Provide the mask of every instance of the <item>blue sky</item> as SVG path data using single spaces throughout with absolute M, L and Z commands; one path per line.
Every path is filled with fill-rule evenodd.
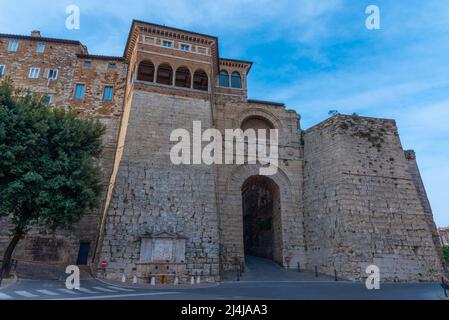
M 0 0 L 0 33 L 28 34 L 33 29 L 40 29 L 43 36 L 76 39 L 84 43 L 92 54 L 122 55 L 131 20 L 137 19 L 219 36 L 221 56 L 255 61 L 249 77 L 249 98 L 285 102 L 289 108 L 297 110 L 302 115 L 302 127 L 305 129 L 325 119 L 329 110 L 334 109 L 342 113 L 357 113 L 361 115 L 396 119 L 404 149 L 415 149 L 423 178 L 433 209 L 437 226 L 449 226 L 448 192 L 449 182 L 449 2 L 438 0 L 369 0 L 309 0 L 281 1 L 251 0 L 153 1 L 33 0 Z M 365 25 L 365 8 L 372 3 L 380 7 L 381 13 L 381 30 L 366 30 Z M 78 5 L 81 12 L 81 30 L 67 30 L 65 8 L 72 4 Z

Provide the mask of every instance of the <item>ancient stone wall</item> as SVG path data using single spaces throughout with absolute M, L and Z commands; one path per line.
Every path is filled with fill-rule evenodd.
M 335 116 L 306 131 L 304 138 L 305 142 L 304 151 L 305 158 L 304 175 L 304 215 L 308 261 L 309 268 L 317 266 L 319 271 L 328 274 L 333 274 L 334 270 L 342 277 L 352 279 L 361 279 L 367 276 L 365 272 L 367 266 L 373 264 L 380 268 L 382 281 L 400 281 L 437 280 L 442 272 L 442 264 L 432 237 L 434 231 L 428 222 L 428 217 L 421 202 L 398 136 L 397 128 L 394 121 L 388 120 L 347 116 Z
M 426 221 L 429 227 L 432 237 L 436 249 L 440 259 L 444 262 L 443 255 L 440 238 L 436 225 L 433 219 L 433 215 L 430 203 L 427 194 L 418 166 L 415 152 L 412 150 L 405 150 L 405 157 L 407 161 L 408 166 L 408 170 L 411 176 L 419 197 L 419 200 L 423 208 L 426 215 Z
M 284 106 L 266 103 L 249 103 L 241 97 L 224 95 L 216 95 L 214 103 L 214 123 L 216 128 L 224 133 L 226 129 L 239 129 L 248 117 L 257 117 L 269 121 L 275 129 L 279 129 L 279 168 L 276 174 L 267 177 L 279 187 L 280 199 L 280 223 L 274 227 L 274 242 L 279 245 L 273 248 L 274 260 L 286 267 L 295 267 L 298 262 L 302 263 L 306 262 L 304 248 L 304 235 L 302 209 L 302 157 L 300 145 L 300 132 L 298 116 L 294 111 L 286 110 Z M 221 259 L 223 270 L 229 270 L 235 268 L 235 263 L 243 261 L 244 257 L 243 238 L 242 186 L 248 178 L 260 175 L 259 171 L 260 165 L 251 165 L 247 164 L 239 165 L 218 165 L 216 182 L 220 227 Z
M 89 213 L 70 231 L 60 231 L 53 235 L 34 227 L 20 243 L 15 253 L 15 258 L 56 263 L 75 264 L 80 242 L 91 243 L 90 259 L 95 254 L 95 268 L 105 259 L 108 268 L 97 270 L 99 275 L 109 279 L 121 279 L 124 274 L 130 282 L 134 275 L 141 282 L 148 282 L 153 275 L 160 282 L 172 282 L 177 275 L 180 281 L 188 281 L 190 276 L 202 276 L 205 281 L 217 281 L 221 271 L 232 270 L 245 259 L 243 205 L 246 196 L 269 205 L 244 204 L 249 211 L 263 210 L 263 219 L 271 218 L 272 225 L 262 233 L 256 254 L 270 256 L 285 268 L 296 268 L 298 263 L 304 268 L 333 275 L 335 269 L 340 277 L 359 280 L 365 278 L 365 266 L 373 264 L 379 266 L 382 281 L 437 280 L 442 271 L 441 253 L 430 206 L 413 152 L 403 152 L 395 121 L 351 116 L 335 116 L 311 128 L 302 135 L 297 113 L 280 104 L 247 99 L 247 76 L 252 62 L 219 58 L 218 53 L 218 38 L 142 22 L 134 21 L 123 57 L 91 56 L 81 42 L 37 37 L 0 35 L 0 64 L 5 65 L 5 75 L 10 76 L 16 85 L 54 98 L 52 104 L 75 109 L 79 115 L 99 118 L 107 127 L 104 139 L 104 153 L 99 163 L 105 183 L 105 199 L 100 209 Z M 194 165 L 173 165 L 169 156 L 171 147 L 177 142 L 170 142 L 170 135 L 174 129 L 187 129 L 191 134 L 193 121 L 201 121 L 202 129 L 217 128 L 223 135 L 223 152 L 226 144 L 225 129 L 272 128 L 279 130 L 279 159 L 277 173 L 260 179 L 259 165 L 242 164 Z M 217 80 L 220 70 L 241 73 L 242 88 L 221 87 Z M 137 80 L 138 66 L 142 60 L 152 61 L 154 68 L 153 79 Z M 7 218 L 0 221 L 0 256 L 8 244 L 10 224 Z M 201 69 L 208 77 L 208 90 L 195 90 L 193 74 Z M 168 64 L 172 70 L 171 83 L 156 82 L 158 66 Z M 182 67 L 190 71 L 190 80 L 181 87 L 176 85 L 176 70 Z M 75 84 L 86 84 L 85 99 L 74 100 Z M 59 69 L 58 78 L 51 81 L 44 77 L 45 69 Z M 112 101 L 103 101 L 104 86 L 112 86 L 114 93 Z M 10 52 L 6 49 L 10 39 L 20 40 L 18 52 Z M 30 67 L 40 67 L 40 76 L 31 80 L 28 75 Z M 249 184 L 254 192 L 242 196 L 242 187 Z M 38 43 L 45 43 L 45 53 L 36 53 Z M 272 241 L 269 251 L 259 247 Z
M 176 142 L 170 142 L 170 135 L 174 129 L 183 128 L 192 132 L 192 124 L 194 120 L 201 121 L 204 130 L 211 127 L 211 108 L 208 95 L 204 95 L 204 99 L 195 99 L 135 90 L 133 95 L 123 153 L 117 174 L 113 193 L 106 218 L 104 239 L 102 243 L 101 260 L 106 260 L 109 264 L 104 274 L 99 274 L 110 279 L 121 279 L 123 273 L 130 279 L 135 275 L 143 282 L 148 282 L 151 275 L 149 269 L 161 279 L 175 271 L 179 272 L 180 281 L 187 281 L 191 275 L 202 275 L 204 280 L 218 280 L 219 272 L 218 247 L 218 225 L 215 201 L 214 167 L 206 165 L 173 165 L 170 159 L 170 149 Z M 141 238 L 158 232 L 169 232 L 186 238 L 184 268 L 171 269 L 160 261 L 141 261 Z

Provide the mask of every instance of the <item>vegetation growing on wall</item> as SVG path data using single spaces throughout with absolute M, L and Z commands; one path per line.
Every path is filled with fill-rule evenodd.
M 449 263 L 449 246 L 443 246 L 443 256 L 446 263 Z

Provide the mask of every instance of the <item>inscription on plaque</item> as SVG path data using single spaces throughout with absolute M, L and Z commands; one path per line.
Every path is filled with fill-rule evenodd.
M 160 232 L 154 234 L 142 237 L 141 241 L 140 262 L 166 262 L 177 263 L 185 261 L 185 247 L 186 239 L 175 234 L 167 232 Z

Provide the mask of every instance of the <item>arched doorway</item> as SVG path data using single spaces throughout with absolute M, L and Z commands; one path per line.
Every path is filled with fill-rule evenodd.
M 281 244 L 281 240 L 280 203 L 279 188 L 275 182 L 268 177 L 256 175 L 248 178 L 243 184 L 241 189 L 242 195 L 243 229 L 244 255 L 260 257 L 274 260 L 282 264 Z

